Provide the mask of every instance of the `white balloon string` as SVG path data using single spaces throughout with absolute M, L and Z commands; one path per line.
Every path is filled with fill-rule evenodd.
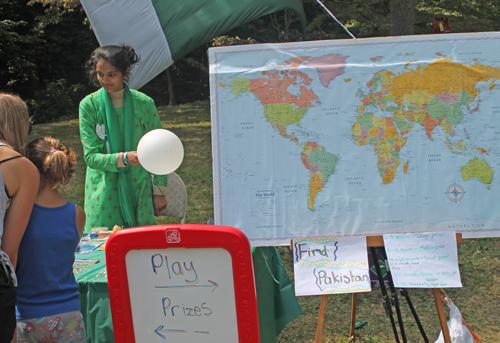
M 329 10 L 320 0 L 317 0 L 317 1 L 337 23 L 341 25 L 348 34 L 354 39 L 356 39 L 356 37 L 352 34 L 349 31 L 332 13 Z

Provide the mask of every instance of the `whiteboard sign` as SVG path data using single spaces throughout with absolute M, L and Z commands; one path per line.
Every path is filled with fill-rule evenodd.
M 231 255 L 225 250 L 220 248 L 208 249 L 184 249 L 174 248 L 158 250 L 132 250 L 126 256 L 126 262 L 136 342 L 151 343 L 149 338 L 151 331 L 168 341 L 173 339 L 185 342 L 237 342 L 237 326 L 231 262 Z M 152 307 L 143 307 L 145 303 L 152 304 Z M 217 321 L 226 325 L 217 325 Z
M 209 225 L 182 225 L 178 226 L 155 226 L 146 228 L 122 230 L 110 237 L 106 247 L 106 254 L 108 269 L 108 279 L 115 337 L 115 341 L 141 343 L 182 341 L 187 343 L 244 342 L 258 342 L 258 320 L 254 281 L 250 247 L 248 240 L 238 229 Z

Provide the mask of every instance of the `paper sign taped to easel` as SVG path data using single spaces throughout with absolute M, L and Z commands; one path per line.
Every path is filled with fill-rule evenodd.
M 455 232 L 429 232 L 394 234 L 389 234 L 383 235 L 385 247 L 390 268 L 394 283 L 396 287 L 407 288 L 433 288 L 462 287 L 459 270 L 456 236 Z
M 367 292 L 371 291 L 366 242 L 366 237 L 328 237 L 326 238 L 309 238 L 293 240 L 294 273 L 295 277 L 295 292 L 297 296 L 315 295 L 339 293 L 348 293 Z

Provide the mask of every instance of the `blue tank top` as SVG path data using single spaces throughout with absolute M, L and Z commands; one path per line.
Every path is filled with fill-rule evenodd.
M 78 286 L 73 273 L 74 254 L 80 239 L 76 223 L 76 205 L 68 201 L 64 206 L 52 208 L 34 205 L 28 225 L 19 247 L 16 275 L 18 280 L 17 293 L 17 319 L 29 319 L 43 317 L 80 309 Z

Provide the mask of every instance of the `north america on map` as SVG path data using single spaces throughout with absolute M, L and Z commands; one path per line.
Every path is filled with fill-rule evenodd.
M 216 122 L 218 130 L 213 127 L 214 161 L 218 166 L 214 181 L 216 219 L 222 224 L 241 228 L 255 244 L 280 243 L 291 237 L 323 236 L 330 234 L 368 234 L 436 230 L 448 230 L 496 235 L 500 221 L 493 204 L 499 201 L 500 177 L 500 61 L 492 49 L 492 39 L 500 39 L 498 34 L 447 35 L 452 39 L 437 41 L 429 36 L 417 36 L 395 39 L 368 39 L 349 42 L 310 42 L 285 44 L 283 50 L 271 45 L 217 49 L 210 50 L 211 76 L 212 123 Z

